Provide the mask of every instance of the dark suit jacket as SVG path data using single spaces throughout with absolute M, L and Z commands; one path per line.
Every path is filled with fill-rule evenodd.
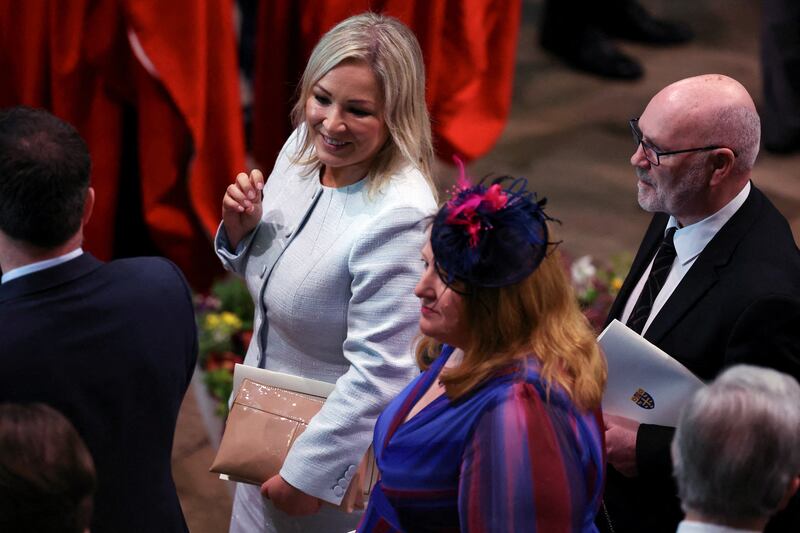
M 744 204 L 706 246 L 645 333 L 645 338 L 682 363 L 703 380 L 711 380 L 725 367 L 739 362 L 771 367 L 790 374 L 800 381 L 800 256 L 788 223 L 761 191 L 753 187 Z M 639 477 L 628 480 L 609 465 L 605 502 L 616 532 L 637 531 L 674 532 L 682 515 L 671 475 L 669 447 L 674 432 L 673 428 L 642 424 L 637 435 L 637 462 Z M 664 214 L 655 214 L 618 296 L 611 309 L 608 321 L 620 317 L 630 294 L 654 255 L 661 240 L 669 217 Z M 779 528 L 766 531 L 800 531 L 799 521 L 788 529 Z M 797 510 L 800 498 L 795 498 L 793 520 L 800 520 Z
M 92 533 L 135 533 L 181 532 L 187 530 L 171 475 L 171 450 L 178 411 L 192 374 L 197 356 L 196 330 L 190 292 L 180 271 L 169 261 L 159 258 L 124 259 L 104 264 L 87 253 L 68 262 L 0 285 L 0 402 L 44 402 L 58 409 L 72 421 L 94 458 L 98 477 Z

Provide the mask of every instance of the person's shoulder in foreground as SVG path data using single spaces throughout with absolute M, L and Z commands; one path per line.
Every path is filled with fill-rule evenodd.
M 62 411 L 78 431 L 95 459 L 97 486 L 91 529 L 95 532 L 186 531 L 185 524 L 170 469 L 171 447 L 179 408 L 192 374 L 197 354 L 197 338 L 190 293 L 182 274 L 170 261 L 157 258 L 135 258 L 103 263 L 82 250 L 83 235 L 96 201 L 90 182 L 91 160 L 85 142 L 72 126 L 43 110 L 18 107 L 0 112 L 0 262 L 4 277 L 0 286 L 0 324 L 4 344 L 0 354 L 6 371 L 0 374 L 0 400 L 44 402 Z

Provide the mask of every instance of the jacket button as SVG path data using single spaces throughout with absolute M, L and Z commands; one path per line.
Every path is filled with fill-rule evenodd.
M 343 495 L 344 493 L 344 489 L 338 485 L 333 487 L 333 492 L 336 497 L 339 497 Z

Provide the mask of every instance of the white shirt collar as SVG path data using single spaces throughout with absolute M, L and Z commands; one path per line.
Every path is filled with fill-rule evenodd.
M 674 216 L 670 216 L 666 229 L 677 227 L 674 237 L 674 244 L 679 262 L 684 265 L 698 256 L 719 230 L 723 227 L 745 202 L 751 190 L 751 185 L 749 180 L 742 189 L 729 203 L 712 215 L 700 221 L 682 228 L 678 227 L 678 221 Z
M 11 270 L 3 274 L 0 280 L 0 284 L 9 282 L 9 281 L 64 263 L 78 257 L 83 254 L 82 247 L 78 248 L 66 254 L 53 258 L 28 264 Z
M 727 526 L 703 522 L 683 520 L 679 524 L 676 533 L 761 533 L 756 530 L 748 530 L 733 528 Z

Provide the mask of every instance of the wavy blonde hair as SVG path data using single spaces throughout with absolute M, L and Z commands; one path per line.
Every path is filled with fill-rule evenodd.
M 433 147 L 430 120 L 425 101 L 425 72 L 421 49 L 412 31 L 397 19 L 369 12 L 351 17 L 341 22 L 324 35 L 314 49 L 301 79 L 298 99 L 291 114 L 295 127 L 306 122 L 305 107 L 316 83 L 330 71 L 344 62 L 361 62 L 370 67 L 378 82 L 382 98 L 383 117 L 389 133 L 389 138 L 376 155 L 367 176 L 369 190 L 377 190 L 393 174 L 408 163 L 422 172 L 435 196 L 436 190 L 432 178 Z M 307 127 L 302 145 L 293 162 L 308 167 L 309 173 L 317 172 L 322 166 L 313 149 L 312 133 Z
M 500 288 L 473 288 L 464 295 L 464 307 L 469 336 L 463 360 L 459 366 L 443 370 L 440 379 L 450 399 L 459 399 L 497 372 L 513 363 L 523 363 L 529 354 L 533 354 L 541 363 L 541 376 L 549 391 L 550 384 L 556 383 L 564 389 L 579 408 L 588 410 L 599 407 L 606 381 L 607 373 L 605 361 L 596 342 L 594 333 L 578 306 L 573 290 L 565 275 L 558 252 L 554 250 L 547 255 L 537 269 L 521 282 Z M 417 347 L 417 361 L 422 370 L 427 369 L 441 351 L 442 344 L 430 337 L 423 337 Z

